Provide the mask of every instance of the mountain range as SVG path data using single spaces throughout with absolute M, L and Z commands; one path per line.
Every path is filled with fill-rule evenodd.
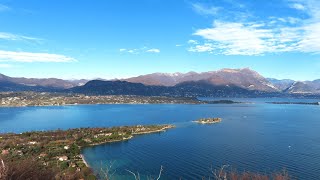
M 213 71 L 200 73 L 193 72 L 183 73 L 175 73 L 171 74 L 167 73 L 156 73 L 125 79 L 123 80 L 126 81 L 136 83 L 141 83 L 147 85 L 174 86 L 181 83 L 186 82 L 191 82 L 204 81 L 211 85 L 220 86 L 236 86 L 248 90 L 254 90 L 266 92 L 277 92 L 293 94 L 320 94 L 320 80 L 308 81 L 297 81 L 286 79 L 281 80 L 270 78 L 266 78 L 261 75 L 255 71 L 248 68 L 244 68 L 242 69 L 222 69 L 217 71 Z
M 191 72 L 183 74 L 184 73 L 176 73 L 172 74 L 162 73 L 157 73 L 146 75 L 125 79 L 123 80 L 130 82 L 137 83 L 141 83 L 147 85 L 174 86 L 181 83 L 188 82 L 205 81 L 210 84 L 217 86 L 231 86 L 231 85 L 250 90 L 257 90 L 271 92 L 278 91 L 280 90 L 276 87 L 265 78 L 256 72 L 247 68 L 242 69 L 224 69 L 217 71 L 204 72 L 202 73 Z
M 46 79 L 26 78 L 14 78 L 0 74 L 0 91 L 45 91 L 68 92 L 91 94 L 100 94 L 109 95 L 113 94 L 124 95 L 175 96 L 255 96 L 300 95 L 309 95 L 313 94 L 320 95 L 320 80 L 308 81 L 296 81 L 288 79 L 281 80 L 264 77 L 255 71 L 247 68 L 241 69 L 223 69 L 216 71 L 212 71 L 200 73 L 195 72 L 181 73 L 154 73 L 125 79 L 105 81 L 103 80 L 65 80 L 53 78 Z
M 0 75 L 0 84 L 3 89 L 4 87 L 4 83 L 7 83 L 16 84 L 20 86 L 28 89 L 28 87 L 32 89 L 37 89 L 31 87 L 41 87 L 57 89 L 66 89 L 71 88 L 77 86 L 84 85 L 89 80 L 83 80 L 85 79 L 79 80 L 65 80 L 54 78 L 48 78 L 44 79 L 38 78 L 33 78 L 15 77 L 11 77 L 1 74 Z

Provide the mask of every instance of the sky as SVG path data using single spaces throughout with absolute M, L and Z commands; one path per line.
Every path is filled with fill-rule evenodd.
M 123 78 L 158 72 L 170 73 L 195 71 L 202 72 L 218 70 L 224 68 L 251 68 L 266 77 L 282 79 L 307 80 L 320 79 L 320 0 L 314 0 L 173 0 L 76 0 L 0 0 L 0 73 L 16 77 L 29 77 L 42 78 L 55 77 L 65 79 L 87 79 L 102 78 L 106 79 Z

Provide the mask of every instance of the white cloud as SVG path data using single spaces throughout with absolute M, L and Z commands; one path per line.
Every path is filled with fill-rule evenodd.
M 0 68 L 12 68 L 13 66 L 9 64 L 0 64 Z
M 320 53 L 320 22 L 316 23 L 314 23 L 303 27 L 304 31 L 304 35 L 302 39 L 298 43 L 298 48 L 303 52 L 316 53 Z
M 188 44 L 197 44 L 199 43 L 195 40 L 190 40 L 189 39 Z
M 309 15 L 311 18 L 307 20 L 315 21 L 313 20 L 315 20 L 319 21 L 320 17 L 320 1 L 318 0 L 287 0 L 290 2 L 289 7 L 302 11 Z
M 123 48 L 119 49 L 119 52 L 124 53 L 138 54 L 140 53 L 138 49 L 130 49 Z
M 269 44 L 270 46 L 271 41 L 265 41 L 265 39 L 272 39 L 273 35 L 270 30 L 259 28 L 259 24 L 252 24 L 232 23 L 228 23 L 215 21 L 213 27 L 213 28 L 202 29 L 195 31 L 194 35 L 200 36 L 207 40 L 211 41 L 218 44 L 217 49 L 222 51 L 223 54 L 231 55 L 235 54 L 248 55 L 255 55 L 260 54 L 267 50 Z
M 62 55 L 56 54 L 42 53 L 22 52 L 8 51 L 0 50 L 0 62 L 24 62 L 28 63 L 35 62 L 58 62 L 56 63 L 63 62 L 74 62 L 77 61 L 73 58 Z
M 152 48 L 154 49 L 150 49 L 145 52 L 154 53 L 160 53 L 160 50 L 158 49 Z
M 293 8 L 302 10 L 310 16 L 301 19 L 298 17 L 271 17 L 268 19 L 254 22 L 245 20 L 241 21 L 214 21 L 213 26 L 209 28 L 199 29 L 195 31 L 193 35 L 198 36 L 204 39 L 197 44 L 188 43 L 191 47 L 187 50 L 194 52 L 208 52 L 227 55 L 263 55 L 269 53 L 296 52 L 313 53 L 320 53 L 320 1 L 312 0 L 289 0 L 289 5 L 296 4 Z
M 305 6 L 299 3 L 293 3 L 295 4 L 291 4 L 290 7 L 298 10 L 305 10 L 306 9 Z
M 133 49 L 129 49 L 123 48 L 119 49 L 120 52 L 125 53 L 135 54 L 148 53 L 160 53 L 160 49 L 155 48 L 141 47 L 143 48 Z
M 6 6 L 7 5 L 0 4 L 0 12 L 6 11 L 10 10 L 10 7 Z
M 268 18 L 272 21 L 267 22 L 267 24 L 274 24 L 272 25 L 279 23 L 277 24 L 281 23 L 286 24 L 284 23 L 296 24 L 302 22 L 302 19 L 293 17 L 280 17 L 278 18 L 274 17 L 270 17 Z
M 288 22 L 291 24 L 295 24 L 302 21 L 301 20 L 300 18 L 288 17 L 287 19 L 287 23 Z
M 188 50 L 188 51 L 193 52 L 212 52 L 215 48 L 214 49 L 213 44 L 209 43 L 206 43 L 202 45 L 197 45 L 193 47 L 190 47 Z
M 17 41 L 34 41 L 38 42 L 42 41 L 42 39 L 33 37 L 26 36 L 20 35 L 4 32 L 0 32 L 0 39 L 6 40 Z
M 192 4 L 193 9 L 198 13 L 204 15 L 215 15 L 219 12 L 220 8 L 218 7 L 210 6 L 212 7 L 205 6 L 201 4 L 197 3 L 193 3 L 195 4 Z
M 136 50 L 137 49 L 134 49 L 126 51 L 129 53 L 133 53 L 131 54 L 136 53 L 137 53 Z

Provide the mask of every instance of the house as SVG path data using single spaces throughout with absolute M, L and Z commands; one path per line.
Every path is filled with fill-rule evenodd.
M 28 143 L 28 144 L 33 145 L 37 144 L 37 142 L 33 141 L 29 142 Z
M 67 161 L 68 159 L 68 157 L 66 156 L 59 156 L 61 157 L 57 157 L 59 161 Z
M 63 147 L 65 148 L 63 149 L 68 150 L 70 147 L 68 145 Z
M 113 134 L 111 133 L 101 133 L 93 136 L 95 137 L 93 138 L 97 138 L 101 136 L 111 136 Z
M 9 154 L 9 150 L 2 150 L 1 156 L 2 155 L 8 155 Z
M 46 157 L 48 155 L 46 153 L 42 153 L 38 156 L 41 158 L 42 157 Z

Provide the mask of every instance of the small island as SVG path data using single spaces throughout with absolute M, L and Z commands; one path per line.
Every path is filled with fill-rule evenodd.
M 200 119 L 199 119 L 193 122 L 195 122 L 201 124 L 213 124 L 218 123 L 222 121 L 222 118 L 202 118 Z
M 8 170 L 15 172 L 11 174 L 33 174 L 46 179 L 96 179 L 95 175 L 86 162 L 81 153 L 81 149 L 84 147 L 119 141 L 123 141 L 128 140 L 137 135 L 151 133 L 162 132 L 175 127 L 172 125 L 138 125 L 134 126 L 127 126 L 107 128 L 81 128 L 65 130 L 27 132 L 18 134 L 12 133 L 0 134 L 0 168 L 8 167 Z M 20 179 L 34 179 L 31 177 L 27 176 Z M 35 169 L 40 171 L 33 172 Z M 15 179 L 15 177 L 10 177 L 11 179 Z M 20 173 L 19 171 L 24 171 Z

